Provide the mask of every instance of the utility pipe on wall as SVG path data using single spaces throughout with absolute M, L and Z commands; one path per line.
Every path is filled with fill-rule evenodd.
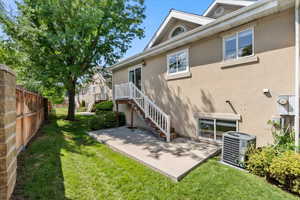
M 299 27 L 300 28 L 299 22 L 300 22 L 299 10 L 300 8 L 300 0 L 295 0 L 295 99 L 296 97 L 295 106 L 295 139 L 296 151 L 299 152 L 299 117 L 300 113 L 299 108 L 299 95 L 300 97 L 299 91 L 300 87 L 299 82 L 300 76 L 299 78 L 300 58 L 300 37 L 299 39 L 300 33 Z

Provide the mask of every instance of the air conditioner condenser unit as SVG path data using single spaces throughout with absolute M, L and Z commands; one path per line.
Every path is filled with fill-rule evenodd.
M 222 160 L 222 162 L 238 167 L 244 168 L 245 164 L 246 154 L 250 146 L 256 147 L 256 136 L 238 132 L 228 132 L 223 135 Z

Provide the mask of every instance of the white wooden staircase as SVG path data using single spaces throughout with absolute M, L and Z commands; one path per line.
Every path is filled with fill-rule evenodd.
M 171 121 L 170 116 L 163 111 L 153 102 L 140 90 L 131 82 L 113 86 L 115 87 L 114 93 L 114 97 L 117 103 L 122 101 L 127 103 L 132 106 L 133 109 L 141 114 L 145 120 L 145 122 L 157 132 L 162 137 L 166 138 L 166 141 L 169 142 L 175 135 L 174 131 L 171 131 Z

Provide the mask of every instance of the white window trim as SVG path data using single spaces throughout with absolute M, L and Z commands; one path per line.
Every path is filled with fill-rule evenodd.
M 254 31 L 254 27 L 249 27 L 251 28 L 247 28 L 242 30 L 229 35 L 224 36 L 223 39 L 223 62 L 227 62 L 228 61 L 241 59 L 255 56 L 255 51 L 254 53 L 255 47 L 255 42 Z M 252 34 L 252 55 L 245 56 L 241 57 L 239 57 L 238 52 L 239 41 L 238 37 L 239 33 L 246 31 L 248 30 L 251 30 Z M 230 38 L 230 37 L 234 36 L 235 36 L 236 42 L 236 57 L 231 59 L 227 59 L 227 60 L 225 59 L 226 55 L 225 48 L 226 44 L 225 46 L 226 39 Z
M 197 119 L 196 117 L 197 123 L 197 135 L 199 139 L 211 142 L 219 143 L 223 143 L 221 142 L 223 141 L 217 140 L 216 135 L 216 123 L 217 125 L 216 121 L 219 120 L 236 121 L 236 131 L 239 132 L 239 120 L 237 119 L 227 119 L 223 118 L 209 117 L 198 117 Z M 204 120 L 213 120 L 214 122 L 214 139 L 203 137 L 201 136 L 200 131 L 199 122 L 201 119 Z
M 143 65 L 141 64 L 131 67 L 129 67 L 127 72 L 128 78 L 128 84 L 130 81 L 130 76 L 129 72 L 133 70 L 135 70 L 139 68 L 141 68 L 141 90 L 143 87 Z
M 183 25 L 178 25 L 176 26 L 170 31 L 168 39 L 169 38 L 170 39 L 175 37 L 177 36 L 172 37 L 173 32 L 178 28 L 180 28 L 180 27 L 184 29 L 184 32 L 183 33 L 187 31 L 187 28 Z
M 185 50 L 181 50 L 167 55 L 167 75 L 170 76 L 171 76 L 184 73 L 190 72 L 189 59 L 189 49 L 183 49 Z M 179 54 L 182 53 L 186 53 L 187 57 L 187 66 L 185 71 L 182 71 L 173 73 L 169 73 L 169 58 L 175 55 Z

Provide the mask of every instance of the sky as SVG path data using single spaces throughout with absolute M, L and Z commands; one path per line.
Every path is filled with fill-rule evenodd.
M 132 56 L 143 51 L 143 50 L 163 21 L 168 14 L 170 9 L 174 9 L 201 15 L 209 6 L 213 0 L 145 0 L 146 12 L 145 11 L 146 18 L 142 26 L 145 27 L 145 38 L 140 40 L 136 39 L 132 42 L 132 46 L 128 51 L 124 57 L 125 58 Z
M 150 40 L 172 8 L 178 10 L 192 13 L 201 15 L 209 6 L 214 0 L 145 0 L 146 11 L 145 12 L 146 18 L 141 26 L 145 28 L 145 36 L 142 40 L 136 39 L 132 42 L 131 47 L 124 56 L 123 58 L 127 58 L 136 54 L 142 52 L 145 47 Z M 5 3 L 9 8 L 12 12 L 15 8 L 13 4 L 14 0 L 0 0 Z

